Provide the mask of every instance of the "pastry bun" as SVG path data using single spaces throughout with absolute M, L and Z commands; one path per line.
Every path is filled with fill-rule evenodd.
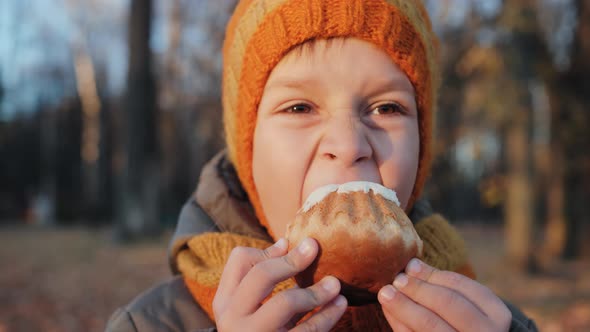
M 286 235 L 290 249 L 294 248 L 306 237 L 314 238 L 319 244 L 319 252 L 314 262 L 305 270 L 294 277 L 300 287 L 307 287 L 317 282 L 327 275 L 333 275 L 341 281 L 341 292 L 347 299 L 350 305 L 361 305 L 378 301 L 376 295 L 380 288 L 393 282 L 394 277 L 403 270 L 411 258 L 422 255 L 423 244 L 413 226 L 411 221 L 401 208 L 395 192 L 376 183 L 358 181 L 337 185 L 330 185 L 322 187 L 312 192 L 292 223 L 288 225 Z

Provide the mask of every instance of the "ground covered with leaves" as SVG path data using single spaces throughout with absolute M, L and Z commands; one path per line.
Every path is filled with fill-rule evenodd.
M 0 332 L 17 331 L 103 331 L 107 319 L 116 308 L 129 302 L 135 295 L 169 276 L 166 258 L 167 233 L 160 238 L 131 245 L 112 245 L 110 230 L 66 229 L 51 229 L 24 227 L 3 227 L 0 231 Z M 576 261 L 556 263 L 551 270 L 532 276 L 510 272 L 503 258 L 502 229 L 482 226 L 460 227 L 468 242 L 479 280 L 490 287 L 499 295 L 515 304 L 536 321 L 542 331 L 590 331 L 590 257 Z

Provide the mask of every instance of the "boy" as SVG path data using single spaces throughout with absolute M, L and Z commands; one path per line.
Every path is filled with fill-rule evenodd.
M 203 330 L 240 331 L 313 330 L 402 331 L 536 331 L 534 324 L 521 313 L 503 302 L 488 289 L 474 281 L 464 245 L 456 231 L 439 215 L 433 214 L 420 196 L 431 163 L 432 121 L 439 80 L 436 59 L 436 41 L 425 10 L 419 0 L 244 0 L 239 3 L 228 25 L 224 47 L 223 106 L 227 151 L 218 155 L 204 169 L 195 195 L 183 210 L 170 250 L 170 260 L 173 271 L 182 275 L 147 292 L 112 317 L 107 331 Z M 377 182 L 395 191 L 424 243 L 423 261 L 414 258 L 394 282 L 378 291 L 379 303 L 348 308 L 346 299 L 339 294 L 340 282 L 329 276 L 306 289 L 297 288 L 290 278 L 310 265 L 318 253 L 317 243 L 309 238 L 289 253 L 283 236 L 287 225 L 310 193 L 319 186 L 357 180 Z

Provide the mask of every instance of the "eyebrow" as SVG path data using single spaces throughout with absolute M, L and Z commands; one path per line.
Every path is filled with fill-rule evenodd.
M 300 79 L 295 77 L 282 77 L 268 82 L 267 90 L 270 90 L 278 88 L 286 88 L 296 90 L 303 90 L 308 89 L 312 86 L 317 85 L 317 80 L 309 78 L 304 79 Z
M 383 79 L 378 79 L 376 84 L 374 80 L 367 80 L 361 87 L 362 90 L 368 92 L 372 95 L 378 95 L 393 91 L 399 91 L 415 93 L 414 85 L 406 78 L 401 76 Z M 280 77 L 268 82 L 267 90 L 271 90 L 279 88 L 285 88 L 295 90 L 306 90 L 311 89 L 318 84 L 318 80 L 313 78 L 281 77 Z
M 388 78 L 376 81 L 378 83 L 366 82 L 362 87 L 363 91 L 370 91 L 372 95 L 377 95 L 386 93 L 392 91 L 399 91 L 415 93 L 414 87 L 410 81 L 406 78 L 402 76 L 398 76 L 396 77 Z M 372 87 L 368 87 L 369 84 Z

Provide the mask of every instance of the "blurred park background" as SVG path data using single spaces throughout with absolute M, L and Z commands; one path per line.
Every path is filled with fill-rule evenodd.
M 1 0 L 0 11 L 0 331 L 101 331 L 108 316 L 140 291 L 168 276 L 165 248 L 181 207 L 195 188 L 202 165 L 223 146 L 220 97 L 221 49 L 225 26 L 236 0 Z M 543 331 L 590 331 L 590 84 L 590 0 L 425 0 L 441 43 L 441 61 L 444 78 L 440 94 L 436 144 L 437 158 L 427 193 L 434 207 L 453 221 L 466 236 L 479 279 L 504 298 L 511 300 L 537 321 Z

